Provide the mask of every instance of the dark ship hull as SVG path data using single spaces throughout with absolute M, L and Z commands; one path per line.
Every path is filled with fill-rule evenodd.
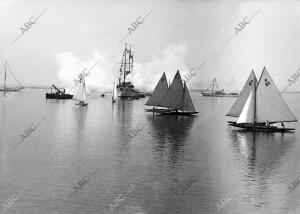
M 73 95 L 67 94 L 62 94 L 50 93 L 46 93 L 46 99 L 72 99 L 73 97 Z
M 145 94 L 134 89 L 134 87 L 131 82 L 122 82 L 124 83 L 119 83 L 117 86 L 117 91 L 118 95 L 116 95 L 120 98 L 131 99 L 135 99 L 144 98 L 145 96 Z
M 65 89 L 62 91 L 54 85 L 51 86 L 51 91 L 50 93 L 46 93 L 46 99 L 72 99 L 73 97 L 73 95 L 65 93 Z M 52 93 L 52 89 L 53 88 L 57 91 Z
M 250 131 L 255 131 L 262 132 L 260 131 L 267 132 L 286 132 L 293 131 L 296 129 L 292 128 L 283 128 L 285 127 L 280 128 L 275 126 L 265 126 L 265 124 L 264 123 L 248 124 L 237 124 L 236 122 L 228 121 L 228 125 L 235 127 L 242 128 L 243 130 Z

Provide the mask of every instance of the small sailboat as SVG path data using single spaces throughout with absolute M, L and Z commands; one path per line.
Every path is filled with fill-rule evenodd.
M 168 85 L 166 76 L 165 71 L 162 76 L 156 86 L 152 94 L 149 99 L 145 105 L 152 106 L 154 107 L 151 109 L 145 109 L 145 111 L 150 112 L 161 112 L 170 111 L 169 109 L 163 108 L 157 108 L 157 107 L 159 103 L 165 95 L 168 89 Z
M 177 72 L 173 80 L 173 81 L 167 91 L 163 97 L 159 102 L 157 106 L 161 107 L 165 107 L 170 109 L 172 110 L 161 112 L 162 114 L 173 115 L 183 115 L 181 116 L 195 114 L 199 113 L 195 110 L 195 109 L 191 98 L 187 87 L 185 83 L 185 81 L 183 85 L 182 80 L 179 71 L 178 69 Z
M 4 81 L 3 88 L 0 88 L 0 91 L 9 92 L 16 92 L 20 91 L 24 88 L 20 82 L 19 82 L 10 68 L 7 62 L 8 61 L 5 61 L 4 76 Z M 19 87 L 7 87 L 7 71 L 8 69 L 10 73 L 15 80 L 19 85 Z
M 228 84 L 227 89 L 224 95 L 226 97 L 238 97 L 239 93 L 238 95 L 238 88 L 236 86 L 234 79 L 232 78 Z
M 261 76 L 258 82 L 253 71 L 250 74 L 239 96 L 230 110 L 225 116 L 237 117 L 238 118 L 236 122 L 232 121 L 228 121 L 228 125 L 241 128 L 248 130 L 257 131 L 281 132 L 295 130 L 294 128 L 285 128 L 283 122 L 296 122 L 297 120 L 283 99 L 280 92 L 275 85 L 273 80 L 265 68 L 264 67 Z M 275 123 L 281 123 L 281 127 L 274 126 Z
M 83 74 L 84 75 L 80 75 L 80 78 L 77 84 L 76 90 L 74 95 L 73 98 L 73 99 L 78 101 L 80 102 L 74 104 L 82 106 L 86 106 L 88 105 L 86 97 L 86 90 L 85 79 L 85 75 Z
M 115 82 L 114 81 L 113 90 L 112 99 L 112 103 L 115 103 L 117 99 L 117 90 Z

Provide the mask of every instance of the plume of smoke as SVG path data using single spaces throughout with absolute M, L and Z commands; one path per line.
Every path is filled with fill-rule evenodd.
M 57 77 L 64 87 L 71 88 L 74 84 L 74 79 L 76 79 L 79 73 L 80 73 L 84 70 L 89 74 L 86 78 L 86 87 L 88 93 L 97 89 L 103 90 L 105 89 L 112 88 L 112 84 L 114 80 L 112 73 L 113 69 L 113 64 L 109 57 L 107 53 L 103 52 L 103 53 L 96 52 L 90 57 L 86 60 L 81 59 L 70 52 L 65 52 L 57 54 L 56 58 L 60 65 L 60 69 L 59 69 Z M 90 69 L 96 64 L 97 64 L 91 71 Z
M 166 72 L 167 79 L 171 82 L 177 70 L 179 69 L 182 77 L 188 72 L 188 67 L 185 62 L 186 55 L 188 50 L 186 46 L 182 44 L 178 44 L 176 45 L 169 45 L 163 50 L 159 50 L 148 62 L 142 63 L 138 62 L 134 63 L 134 69 L 133 73 L 129 74 L 128 78 L 132 80 L 136 88 L 147 92 L 152 91 L 160 78 L 163 72 Z

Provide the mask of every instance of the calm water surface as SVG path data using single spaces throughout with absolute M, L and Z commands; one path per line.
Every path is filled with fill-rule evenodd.
M 115 213 L 146 213 L 150 214 L 161 213 L 271 213 L 300 213 L 300 192 L 297 186 L 290 194 L 287 187 L 300 175 L 299 123 L 291 124 L 296 127 L 295 133 L 260 133 L 244 132 L 227 126 L 225 115 L 233 103 L 235 98 L 219 98 L 203 97 L 197 92 L 191 93 L 196 108 L 199 112 L 198 116 L 190 117 L 160 116 L 144 112 L 146 99 L 130 101 L 119 101 L 112 106 L 110 94 L 103 98 L 94 96 L 89 98 L 89 105 L 86 109 L 75 106 L 73 100 L 59 101 L 45 99 L 45 90 L 35 90 L 27 89 L 22 92 L 6 95 L 0 94 L 0 202 L 2 213 L 44 213 L 53 214 L 68 213 L 72 214 Z M 300 119 L 300 94 L 283 94 L 284 98 L 298 119 Z M 136 128 L 141 129 L 134 138 L 128 142 L 128 135 Z M 15 198 L 6 210 L 2 209 L 10 198 Z M 26 129 L 33 127 L 39 123 L 32 133 L 24 133 Z M 27 136 L 21 143 L 22 136 Z

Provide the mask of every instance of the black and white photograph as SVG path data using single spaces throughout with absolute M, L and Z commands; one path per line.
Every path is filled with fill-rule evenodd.
M 300 214 L 300 1 L 270 0 L 0 0 L 0 214 L 242 214 Z

